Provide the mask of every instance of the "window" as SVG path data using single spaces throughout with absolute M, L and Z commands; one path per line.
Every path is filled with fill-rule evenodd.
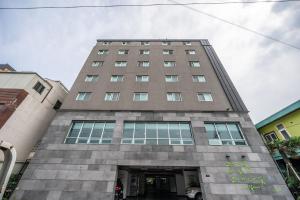
M 67 136 L 64 143 L 69 144 L 111 144 L 112 142 L 113 133 L 115 125 L 115 123 L 106 121 L 101 122 L 93 121 L 77 121 L 72 123 L 71 127 Z
M 105 41 L 101 44 L 106 45 L 110 45 L 112 43 L 109 41 Z
M 178 76 L 176 75 L 166 75 L 165 77 L 165 81 L 168 82 L 178 82 Z
M 79 101 L 86 101 L 90 99 L 91 93 L 92 92 L 79 92 L 77 95 L 76 100 Z
M 140 43 L 142 44 L 141 45 L 147 46 L 151 44 L 150 43 L 149 41 L 144 41 Z
M 140 50 L 140 54 L 143 55 L 149 55 L 150 54 L 150 50 Z
M 164 61 L 164 67 L 175 67 L 176 66 L 176 62 L 174 61 Z
M 281 133 L 285 140 L 289 140 L 290 139 L 290 135 L 289 134 L 283 125 L 284 124 L 280 124 L 276 126 L 279 132 Z
M 127 61 L 116 61 L 115 63 L 115 67 L 126 67 L 127 65 Z
M 85 79 L 85 82 L 96 82 L 98 80 L 99 76 L 97 75 L 87 75 Z
M 136 101 L 148 101 L 148 93 L 142 92 L 137 92 L 139 93 L 134 93 L 133 100 Z
M 181 93 L 177 92 L 173 92 L 171 93 L 167 93 L 167 101 L 182 101 Z
M 163 51 L 164 56 L 165 55 L 172 55 L 174 51 L 173 50 L 165 49 Z
M 197 95 L 198 101 L 213 101 L 213 99 L 211 93 L 198 93 Z
M 238 123 L 205 123 L 205 127 L 207 136 L 208 137 L 209 145 L 247 145 L 246 140 L 245 140 Z
M 57 100 L 54 106 L 53 107 L 54 110 L 57 110 L 61 107 L 62 103 L 61 101 Z
M 272 142 L 278 139 L 275 132 L 271 132 L 265 135 L 264 136 L 264 137 L 268 143 L 271 142 Z
M 105 96 L 105 101 L 118 101 L 119 99 L 120 93 L 118 92 L 107 92 Z
M 147 75 L 137 75 L 136 78 L 136 82 L 149 82 L 149 76 Z
M 123 136 L 122 140 L 122 144 L 139 144 L 160 145 L 190 145 L 194 144 L 190 124 L 187 122 L 124 122 Z
M 182 43 L 185 45 L 188 46 L 192 45 L 191 44 L 191 42 L 190 41 L 186 41 Z
M 98 51 L 98 55 L 106 55 L 110 52 L 106 49 L 104 50 L 100 50 Z
M 164 42 L 163 40 L 162 45 L 167 46 L 167 45 L 171 45 L 171 42 L 165 41 Z
M 122 50 L 118 50 L 118 54 L 121 55 L 123 55 L 128 54 L 129 50 L 128 50 L 120 49 Z
M 122 75 L 112 75 L 110 81 L 113 82 L 122 82 L 124 80 L 124 76 Z
M 103 61 L 93 61 L 91 66 L 94 67 L 101 67 L 103 65 Z
M 43 85 L 38 81 L 34 86 L 33 89 L 39 93 L 40 94 L 42 94 L 43 90 L 44 92 L 45 86 Z
M 192 55 L 196 54 L 195 50 L 186 50 L 186 54 Z
M 150 62 L 148 61 L 139 61 L 138 63 L 138 67 L 149 67 L 150 66 Z
M 126 42 L 124 41 L 120 44 L 125 45 L 129 44 L 129 42 Z
M 192 76 L 193 82 L 206 82 L 206 80 L 204 76 L 205 75 L 194 75 Z
M 200 67 L 200 62 L 198 61 L 189 61 L 190 68 L 191 67 Z

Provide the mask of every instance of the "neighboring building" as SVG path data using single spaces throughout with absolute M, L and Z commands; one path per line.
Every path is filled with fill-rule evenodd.
M 17 71 L 15 69 L 8 64 L 0 64 L 0 72 L 12 72 Z
M 113 200 L 116 183 L 122 182 L 124 193 L 124 198 L 137 199 L 149 198 L 174 200 L 185 195 L 185 189 L 191 186 L 201 187 L 204 200 L 238 199 L 277 200 L 293 200 L 292 196 L 249 116 L 246 108 L 214 50 L 207 40 L 98 40 L 78 76 L 62 107 L 53 120 L 38 150 L 24 174 L 14 195 L 15 200 L 30 200 L 53 199 L 59 200 L 74 199 L 78 200 L 87 199 Z
M 258 131 L 262 136 L 266 144 L 276 140 L 288 140 L 294 136 L 300 136 L 300 100 L 295 102 L 284 108 L 279 111 L 256 124 L 256 127 Z M 273 156 L 279 166 L 281 170 L 285 171 L 285 164 L 280 154 L 278 153 L 274 153 Z M 299 159 L 294 159 L 290 158 L 291 162 L 292 162 L 294 167 L 296 167 L 300 172 L 300 163 Z M 299 154 L 300 156 L 300 150 L 298 150 Z
M 1 140 L 11 143 L 15 148 L 17 152 L 17 159 L 15 167 L 15 173 L 18 173 L 23 166 L 32 156 L 35 147 L 45 133 L 50 123 L 67 95 L 68 91 L 61 82 L 42 78 L 37 73 L 31 72 L 26 72 L 6 71 L 4 72 L 0 72 L 0 140 Z M 0 161 L 3 161 L 2 154 Z

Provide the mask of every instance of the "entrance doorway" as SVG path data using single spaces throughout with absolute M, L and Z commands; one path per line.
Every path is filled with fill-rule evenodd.
M 121 180 L 123 187 L 123 198 L 127 200 L 166 200 L 164 199 L 181 200 L 186 199 L 185 194 L 186 188 L 190 187 L 191 183 L 195 184 L 196 181 L 199 185 L 199 168 L 166 167 L 132 167 L 120 166 L 118 172 L 118 179 Z

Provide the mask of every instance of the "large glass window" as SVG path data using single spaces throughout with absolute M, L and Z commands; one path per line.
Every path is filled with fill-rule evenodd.
M 166 75 L 165 77 L 165 81 L 168 82 L 178 82 L 179 78 L 178 80 L 178 75 Z
M 125 144 L 140 144 L 161 145 L 190 145 L 194 144 L 190 124 L 187 122 L 125 122 L 124 125 L 122 143 Z
M 205 127 L 207 135 L 209 142 L 210 145 L 245 145 L 247 144 L 245 139 L 238 124 L 236 123 L 205 123 Z
M 66 144 L 110 144 L 112 141 L 113 132 L 115 124 L 114 122 L 106 122 L 84 121 L 79 121 L 77 122 L 73 122 L 65 141 Z
M 134 92 L 133 100 L 136 101 L 148 101 L 148 93 L 142 92 L 136 92 L 135 94 Z
M 116 61 L 115 63 L 115 67 L 126 67 L 127 65 L 127 61 Z
M 94 67 L 101 67 L 103 65 L 103 61 L 93 61 L 91 66 Z
M 213 99 L 211 93 L 198 93 L 197 95 L 198 101 L 213 101 Z
M 167 49 L 163 49 L 163 55 L 171 55 L 175 52 L 173 50 Z
M 203 82 L 201 83 L 206 82 L 205 76 L 203 75 L 194 75 L 192 76 L 193 82 Z
M 146 49 L 147 50 L 140 50 L 140 55 L 149 55 L 150 54 L 150 50 Z
M 96 82 L 99 78 L 99 76 L 97 75 L 87 75 L 85 79 L 85 82 Z
M 122 82 L 124 80 L 124 76 L 122 75 L 112 75 L 110 81 L 113 82 Z
M 280 124 L 276 126 L 279 132 L 281 133 L 285 140 L 289 140 L 290 139 L 290 135 L 289 134 L 283 125 L 284 124 Z
M 109 50 L 105 49 L 101 50 L 99 50 L 98 53 L 98 55 L 107 55 L 109 52 Z
M 118 101 L 119 99 L 120 93 L 118 92 L 107 92 L 105 96 L 105 101 Z
M 150 66 L 150 62 L 148 61 L 139 61 L 138 63 L 138 67 L 149 67 Z
M 177 92 L 169 92 L 171 93 L 167 93 L 167 101 L 182 101 L 181 93 Z
M 147 75 L 137 75 L 136 78 L 136 82 L 149 82 L 149 76 Z
M 118 54 L 121 55 L 123 55 L 128 54 L 129 50 L 121 49 L 119 51 L 118 49 Z
M 176 63 L 175 61 L 164 61 L 164 67 L 175 67 Z
M 190 67 L 196 68 L 194 67 L 200 67 L 200 62 L 198 61 L 189 61 L 189 63 Z

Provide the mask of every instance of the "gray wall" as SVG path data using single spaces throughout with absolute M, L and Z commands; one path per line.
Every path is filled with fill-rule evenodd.
M 21 200 L 52 200 L 87 199 L 112 200 L 114 186 L 117 174 L 117 166 L 185 166 L 200 167 L 200 180 L 206 200 L 284 200 L 289 200 L 293 199 L 278 170 L 247 114 L 242 114 L 229 112 L 209 113 L 135 112 L 58 112 L 42 142 L 40 147 L 25 173 L 12 199 Z M 185 146 L 153 145 L 120 145 L 124 120 L 159 121 L 191 121 L 195 141 L 195 145 Z M 72 120 L 116 120 L 116 125 L 113 137 L 113 144 L 107 145 L 63 144 L 66 135 Z M 230 121 L 239 122 L 250 146 L 209 146 L 204 127 L 204 121 Z M 266 185 L 261 189 L 253 191 L 243 188 L 245 184 L 232 183 L 230 175 L 225 172 L 229 169 L 225 165 L 226 161 L 244 161 L 249 164 L 251 171 L 246 174 L 252 176 L 263 176 L 266 180 Z M 230 154 L 229 160 L 224 155 Z M 245 158 L 240 157 L 245 154 Z

